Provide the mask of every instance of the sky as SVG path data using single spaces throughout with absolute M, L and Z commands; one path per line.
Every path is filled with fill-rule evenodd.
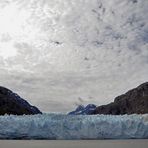
M 12 90 L 44 112 L 67 112 L 73 110 L 77 105 L 81 104 L 85 105 L 91 103 L 98 105 L 106 104 L 112 101 L 116 96 L 120 95 L 144 82 L 148 81 L 148 16 L 147 10 L 148 6 L 148 0 L 73 0 L 1 0 L 0 3 L 0 85 Z

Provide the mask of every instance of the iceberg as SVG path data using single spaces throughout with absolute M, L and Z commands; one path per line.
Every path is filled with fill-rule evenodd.
M 52 139 L 60 140 L 65 139 L 63 140 L 85 139 L 135 139 L 148 138 L 148 114 L 140 115 L 117 115 L 79 115 L 75 116 L 75 115 L 53 114 L 44 114 L 40 115 L 25 115 L 21 116 L 11 115 L 0 116 L 0 139 L 49 139 L 54 140 Z

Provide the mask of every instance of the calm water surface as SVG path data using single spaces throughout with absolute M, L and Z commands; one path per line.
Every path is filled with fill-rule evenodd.
M 69 140 L 35 140 L 1 140 L 0 143 L 0 148 L 148 148 L 148 140 L 77 140 L 73 141 Z

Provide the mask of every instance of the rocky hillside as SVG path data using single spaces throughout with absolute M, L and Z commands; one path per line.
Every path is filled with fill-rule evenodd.
M 135 114 L 133 113 L 139 114 L 143 114 L 148 113 L 148 82 L 142 84 L 136 88 L 133 89 L 122 95 L 115 98 L 114 102 L 110 103 L 111 104 L 104 105 L 97 107 L 93 114 L 110 114 L 114 115 L 127 114 Z
M 26 101 L 16 94 L 14 93 L 10 90 L 6 88 L 2 87 L 0 87 L 0 115 L 9 114 L 19 115 L 28 114 L 41 114 L 40 110 L 34 106 L 32 106 Z

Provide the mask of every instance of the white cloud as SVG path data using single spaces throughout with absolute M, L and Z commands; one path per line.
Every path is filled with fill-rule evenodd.
M 143 82 L 147 81 L 148 65 L 148 12 L 147 14 L 148 1 L 140 0 L 136 2 L 132 0 L 91 0 L 79 0 L 79 2 L 74 0 L 54 0 L 50 1 L 46 0 L 42 0 L 38 1 L 34 0 L 27 1 L 23 0 L 4 0 L 0 2 L 0 19 L 4 21 L 0 21 L 0 69 L 1 85 L 12 89 L 33 104 L 38 106 L 44 111 L 67 111 L 72 109 L 75 104 L 82 103 L 79 98 L 82 98 L 84 104 L 90 103 L 103 104 L 110 102 L 116 96 L 138 85 Z

